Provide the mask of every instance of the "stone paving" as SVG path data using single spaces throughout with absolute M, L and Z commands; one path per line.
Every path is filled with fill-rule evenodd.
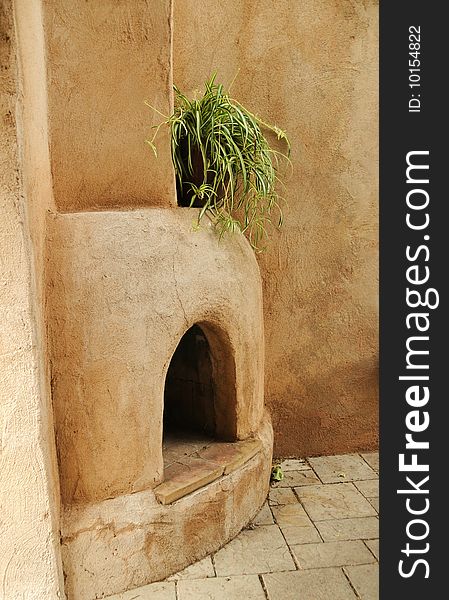
M 378 528 L 378 478 L 379 462 L 378 453 L 364 453 L 299 460 L 286 460 L 281 463 L 285 478 L 271 488 L 268 500 L 251 524 L 223 548 L 163 582 L 151 584 L 113 597 L 108 600 L 373 600 L 378 600 L 378 563 L 379 551 Z

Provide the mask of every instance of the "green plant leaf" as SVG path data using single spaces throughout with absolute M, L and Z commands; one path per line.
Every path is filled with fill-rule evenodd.
M 271 472 L 271 481 L 274 482 L 278 482 L 283 480 L 284 476 L 283 472 L 280 465 L 274 465 Z
M 256 252 L 263 249 L 262 243 L 268 236 L 267 226 L 273 225 L 272 212 L 278 212 L 277 225 L 282 226 L 283 216 L 279 204 L 280 199 L 276 191 L 276 184 L 280 182 L 279 167 L 283 159 L 290 166 L 290 144 L 285 131 L 264 121 L 229 96 L 222 84 L 216 84 L 216 72 L 205 83 L 205 90 L 202 98 L 190 100 L 174 85 L 175 104 L 174 113 L 167 118 L 159 111 L 147 103 L 151 108 L 164 117 L 164 121 L 157 126 L 153 138 L 147 142 L 156 154 L 155 139 L 161 126 L 166 125 L 170 127 L 172 160 L 180 188 L 188 200 L 188 206 L 201 205 L 198 223 L 208 211 L 214 223 L 220 238 L 227 232 L 243 231 Z M 262 130 L 270 131 L 286 144 L 286 153 L 271 148 Z

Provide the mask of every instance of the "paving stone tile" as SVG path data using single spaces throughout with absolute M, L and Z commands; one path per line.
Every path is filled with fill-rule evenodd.
M 175 582 L 158 582 L 141 587 L 119 594 L 107 597 L 105 600 L 176 600 Z
M 379 498 L 377 497 L 373 498 L 367 498 L 367 499 L 375 510 L 376 510 L 377 513 L 379 513 Z
M 258 439 L 252 439 L 234 443 L 221 443 L 217 442 L 198 452 L 198 456 L 203 459 L 222 465 L 224 474 L 228 474 L 236 470 L 251 459 L 262 447 L 262 442 Z
M 298 526 L 303 527 L 313 525 L 309 518 L 302 505 L 298 501 L 297 503 L 278 507 L 273 507 L 272 512 L 277 524 L 281 526 Z
M 371 479 L 377 477 L 375 472 L 358 454 L 349 454 L 347 455 L 329 456 L 310 458 L 308 461 L 323 483 L 335 483 L 359 480 Z
M 340 483 L 342 484 L 309 486 L 294 488 L 297 494 L 309 515 L 313 521 L 320 521 L 324 520 L 376 516 L 376 512 L 369 502 L 363 496 L 351 483 Z
M 285 526 L 281 527 L 282 532 L 289 546 L 292 547 L 293 545 L 304 544 L 316 543 L 323 542 L 317 530 L 314 525 L 306 527 L 290 526 Z
M 274 524 L 274 521 L 272 513 L 267 501 L 265 503 L 259 512 L 253 520 L 251 524 L 258 525 L 267 525 Z
M 321 542 L 320 536 L 318 532 L 300 504 L 296 503 L 279 507 L 273 507 L 273 512 L 276 521 L 281 528 L 283 534 L 286 539 L 288 545 Z
M 361 453 L 361 455 L 363 458 L 370 466 L 373 469 L 377 472 L 379 472 L 379 452 L 375 451 L 377 452 Z
M 241 576 L 221 577 L 211 579 L 189 580 L 183 580 L 178 583 L 178 600 L 242 600 L 242 598 L 249 600 L 265 600 L 265 594 L 259 579 L 258 575 L 239 575 Z
M 348 576 L 354 588 L 358 594 L 361 600 L 379 600 L 379 568 L 377 563 L 374 564 L 344 567 L 344 569 Z
M 290 471 L 295 471 L 306 470 L 311 469 L 305 459 L 284 459 L 280 464 L 281 468 L 284 473 Z
M 312 469 L 306 469 L 308 470 L 294 471 L 295 470 L 284 472 L 284 478 L 276 485 L 279 487 L 292 487 L 310 485 L 314 485 L 321 484 L 321 481 L 317 477 Z
M 285 571 L 295 569 L 295 565 L 278 525 L 266 525 L 242 531 L 238 536 L 215 554 L 214 560 L 217 576 L 264 573 L 275 571 Z
M 202 579 L 211 577 L 215 577 L 215 573 L 211 558 L 210 556 L 209 556 L 187 567 L 181 571 L 172 576 L 168 578 L 168 581 L 174 581 L 184 579 Z
M 370 498 L 374 498 L 379 497 L 379 479 L 375 479 L 371 480 L 359 481 L 353 483 L 357 488 L 365 497 Z
M 298 499 L 291 488 L 272 488 L 269 493 L 269 502 L 270 506 L 284 505 L 298 503 Z
M 269 600 L 356 600 L 356 597 L 341 569 L 333 568 L 321 569 L 283 573 L 274 573 L 263 575 L 263 579 L 267 592 Z
M 375 539 L 371 540 L 365 540 L 365 543 L 372 552 L 378 561 L 379 559 L 379 539 Z
M 298 562 L 301 569 L 307 569 L 333 567 L 340 567 L 348 565 L 355 565 L 371 563 L 375 561 L 373 556 L 361 540 L 355 541 L 347 541 L 325 542 L 290 546 Z
M 188 457 L 181 462 L 174 463 L 165 469 L 165 481 L 155 488 L 154 492 L 158 501 L 165 505 L 171 503 L 209 483 L 220 477 L 223 473 L 223 467 L 210 461 Z
M 193 455 L 197 452 L 211 445 L 214 441 L 209 438 L 196 435 L 190 435 L 179 432 L 178 434 L 168 435 L 163 441 L 163 451 L 164 465 L 166 467 L 173 463 Z
M 360 518 L 338 519 L 334 519 L 327 521 L 320 521 L 316 522 L 316 526 L 324 541 L 338 541 L 376 538 L 379 534 L 379 521 L 377 517 L 362 517 Z

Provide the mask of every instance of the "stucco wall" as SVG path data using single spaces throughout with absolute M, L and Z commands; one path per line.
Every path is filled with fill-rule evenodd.
M 25 175 L 23 166 L 30 156 L 26 138 L 31 131 L 24 106 L 29 90 L 16 46 L 16 34 L 20 36 L 24 24 L 21 20 L 23 1 L 17 0 L 15 20 L 11 1 L 0 4 L 0 112 L 2 127 L 0 142 L 0 434 L 0 598 L 7 600 L 26 599 L 33 600 L 61 598 L 62 571 L 60 561 L 58 521 L 58 506 L 55 502 L 58 490 L 51 418 L 46 389 L 39 301 L 39 250 L 35 242 L 43 237 L 39 219 L 30 226 L 33 212 L 30 182 L 36 171 L 31 162 L 27 162 L 29 169 Z M 31 42 L 36 42 L 33 25 L 39 18 L 39 4 L 34 2 L 27 15 L 27 26 Z M 35 43 L 33 64 L 38 66 L 41 47 Z M 36 128 L 34 141 L 39 145 L 40 135 Z
M 165 114 L 170 114 L 172 97 L 171 30 L 172 0 L 118 2 L 114 0 L 87 2 L 80 0 L 42 0 L 47 58 L 50 151 L 55 203 L 59 211 L 73 211 L 175 204 L 173 171 L 171 165 L 168 130 L 162 130 L 159 139 L 157 160 L 153 158 L 151 148 L 143 141 L 152 135 L 152 126 L 163 119 L 144 104 L 146 100 Z
M 285 456 L 333 453 L 373 447 L 377 442 L 377 295 L 378 256 L 377 251 L 377 164 L 378 46 L 377 31 L 378 9 L 376 0 L 232 0 L 218 5 L 215 0 L 183 0 L 174 3 L 174 82 L 187 94 L 201 87 L 211 72 L 218 71 L 218 80 L 227 84 L 236 78 L 231 92 L 256 113 L 286 129 L 292 142 L 293 173 L 283 193 L 287 201 L 283 231 L 274 234 L 267 252 L 259 258 L 263 277 L 266 339 L 266 402 L 271 410 L 275 435 L 275 454 Z

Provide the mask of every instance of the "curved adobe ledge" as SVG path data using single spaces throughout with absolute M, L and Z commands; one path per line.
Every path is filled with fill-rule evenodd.
M 62 549 L 66 574 L 66 593 L 71 600 L 91 600 L 114 594 L 165 578 L 217 550 L 234 537 L 256 514 L 266 499 L 271 469 L 272 441 L 272 427 L 266 413 L 256 438 L 260 441 L 260 449 L 251 459 L 231 473 L 223 476 L 167 506 L 161 505 L 155 497 L 155 490 L 148 490 L 118 497 L 82 507 L 73 507 L 63 512 Z
M 192 455 L 178 458 L 164 470 L 164 482 L 157 486 L 154 491 L 158 501 L 164 505 L 169 504 L 202 487 L 224 475 L 228 475 L 238 469 L 246 463 L 262 449 L 262 442 L 257 438 L 231 443 L 226 443 L 214 441 Z

